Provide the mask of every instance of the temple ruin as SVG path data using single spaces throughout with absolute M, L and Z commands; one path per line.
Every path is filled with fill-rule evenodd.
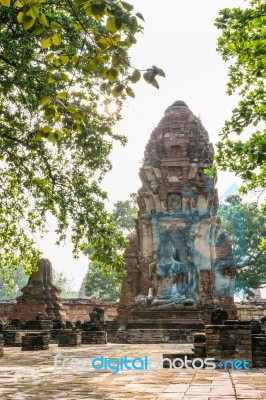
M 159 324 L 162 329 L 164 321 L 170 323 L 177 319 L 184 322 L 183 327 L 191 328 L 189 321 L 209 323 L 212 310 L 217 307 L 225 308 L 230 319 L 236 319 L 236 308 L 234 304 L 234 280 L 236 272 L 230 243 L 221 230 L 220 218 L 216 216 L 218 205 L 218 194 L 215 185 L 217 180 L 216 176 L 207 175 L 204 171 L 212 166 L 214 153 L 213 146 L 209 141 L 209 137 L 199 118 L 194 115 L 183 101 L 176 101 L 166 109 L 164 116 L 152 133 L 144 151 L 144 160 L 140 172 L 142 185 L 138 192 L 137 200 L 139 208 L 138 217 L 136 221 L 136 234 L 131 236 L 129 245 L 124 255 L 127 269 L 127 275 L 123 283 L 119 311 L 119 321 L 131 327 L 141 327 L 136 322 L 142 320 L 142 328 L 155 328 Z M 153 324 L 144 323 L 153 320 Z

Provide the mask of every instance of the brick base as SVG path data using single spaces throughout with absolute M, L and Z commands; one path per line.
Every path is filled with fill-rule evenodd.
M 82 332 L 82 339 L 81 344 L 106 344 L 107 342 L 107 335 L 105 331 L 86 331 Z
M 29 333 L 22 336 L 22 351 L 30 351 L 43 350 L 47 350 L 49 347 L 49 340 L 50 336 L 49 333 Z
M 252 361 L 253 367 L 262 368 L 266 368 L 266 336 L 264 335 L 252 335 Z
M 69 331 L 65 330 L 59 333 L 59 341 L 58 346 L 61 347 L 71 347 L 80 346 L 81 344 L 81 332 L 77 331 Z

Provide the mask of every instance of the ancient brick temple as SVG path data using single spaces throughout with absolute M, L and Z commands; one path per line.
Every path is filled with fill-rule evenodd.
M 140 170 L 142 186 L 138 192 L 138 200 L 139 211 L 136 223 L 136 234 L 130 237 L 130 243 L 124 255 L 126 263 L 127 275 L 123 283 L 119 311 L 119 321 L 124 324 L 139 314 L 140 319 L 150 318 L 157 313 L 156 318 L 173 315 L 172 310 L 178 313 L 175 318 L 195 318 L 196 312 L 202 321 L 208 324 L 211 312 L 216 306 L 226 309 L 231 320 L 237 317 L 233 298 L 235 270 L 230 243 L 221 230 L 220 220 L 216 215 L 218 204 L 218 194 L 215 188 L 216 178 L 205 174 L 204 170 L 212 166 L 214 151 L 208 135 L 199 118 L 194 115 L 183 101 L 177 101 L 165 110 L 164 116 L 152 133 L 145 150 L 143 165 Z
M 60 295 L 61 290 L 53 285 L 52 270 L 51 262 L 47 259 L 40 259 L 38 263 L 38 270 L 32 273 L 26 286 L 20 289 L 23 294 L 16 299 L 16 303 L 9 317 L 9 320 L 18 319 L 23 322 L 30 320 L 35 320 L 36 314 L 41 312 L 44 318 L 50 317 L 53 318 L 59 318 L 65 321 L 67 317 L 64 311 L 64 308 L 61 302 Z

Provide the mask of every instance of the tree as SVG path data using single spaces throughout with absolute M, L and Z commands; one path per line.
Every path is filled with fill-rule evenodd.
M 221 10 L 215 26 L 223 31 L 218 40 L 218 51 L 225 61 L 230 61 L 229 72 L 229 78 L 227 94 L 237 93 L 240 97 L 237 107 L 233 109 L 231 119 L 225 122 L 222 132 L 222 140 L 217 143 L 216 163 L 220 169 L 232 171 L 244 181 L 240 191 L 245 192 L 252 189 L 261 191 L 265 190 L 266 174 L 266 131 L 265 127 L 266 115 L 266 90 L 265 86 L 266 68 L 265 57 L 266 25 L 266 5 L 264 0 L 250 0 L 248 6 L 244 9 L 239 8 L 225 9 Z M 231 138 L 233 131 L 238 135 L 242 134 L 246 129 L 253 130 L 247 140 L 240 139 L 235 141 Z
M 118 274 L 117 271 L 111 270 L 103 272 L 97 263 L 92 263 L 85 278 L 85 285 L 86 295 L 91 296 L 97 299 L 112 300 L 116 300 L 120 297 L 122 274 Z M 137 215 L 137 206 L 136 197 L 138 196 L 134 193 L 130 193 L 130 200 L 114 202 L 114 207 L 112 215 L 113 216 L 115 225 L 123 235 L 127 235 L 133 232 L 135 227 L 135 219 Z
M 142 30 L 139 22 L 144 16 L 133 12 L 133 5 L 117 0 L 15 0 L 0 0 L 1 21 L 0 34 L 0 155 L 0 252 L 2 276 L 10 276 L 18 264 L 22 265 L 28 275 L 36 265 L 40 254 L 35 244 L 35 236 L 46 232 L 48 215 L 53 215 L 57 222 L 58 245 L 65 240 L 69 232 L 73 245 L 73 253 L 75 257 L 90 244 L 92 260 L 99 263 L 105 269 L 111 268 L 123 273 L 123 261 L 121 250 L 125 245 L 125 240 L 115 227 L 114 221 L 103 205 L 108 195 L 99 187 L 104 174 L 112 168 L 108 157 L 115 140 L 126 143 L 126 137 L 112 133 L 113 124 L 120 118 L 120 108 L 126 96 L 135 97 L 131 86 L 141 78 L 141 71 L 131 67 L 128 51 L 132 44 L 136 43 L 135 35 Z M 143 73 L 144 79 L 154 86 L 158 86 L 155 76 L 164 75 L 162 70 L 154 66 Z M 101 102 L 107 106 L 115 100 L 119 111 L 109 114 L 99 109 Z
M 12 271 L 12 278 L 10 277 L 8 286 L 4 280 L 0 280 L 0 300 L 5 300 L 14 299 L 22 294 L 20 290 L 20 289 L 26 285 L 28 281 L 28 277 L 24 274 L 23 268 L 19 267 Z
M 121 283 L 118 279 L 117 271 L 111 270 L 108 271 L 108 275 L 104 274 L 102 270 L 97 263 L 93 263 L 89 268 L 86 278 L 85 285 L 86 295 L 98 300 L 101 299 L 101 300 L 114 301 L 118 300 L 120 296 Z
M 60 273 L 55 270 L 53 270 L 53 283 L 57 288 L 61 289 L 61 297 L 64 298 L 74 298 L 78 297 L 78 292 L 74 291 L 73 288 L 73 278 L 69 278 L 62 272 L 60 272 Z
M 130 200 L 122 201 L 117 201 L 114 205 L 113 213 L 112 214 L 114 219 L 114 223 L 119 230 L 125 235 L 127 235 L 133 232 L 134 232 L 135 226 L 135 219 L 137 216 L 138 209 L 137 207 L 136 196 L 135 192 L 130 194 L 131 199 Z
M 264 250 L 259 248 L 259 244 L 262 238 L 266 236 L 266 215 L 259 209 L 258 204 L 254 202 L 245 204 L 239 195 L 231 195 L 225 199 L 225 202 L 219 207 L 218 214 L 222 220 L 222 227 L 232 242 L 232 249 L 237 268 L 237 274 L 235 287 L 236 291 L 243 290 L 248 294 L 252 293 L 251 288 L 257 288 L 266 282 L 266 254 Z

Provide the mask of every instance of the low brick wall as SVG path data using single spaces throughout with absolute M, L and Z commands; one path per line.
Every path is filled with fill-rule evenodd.
M 252 352 L 251 329 L 250 325 L 241 325 L 237 324 L 235 325 L 208 325 L 205 327 L 206 339 L 206 357 L 214 357 L 218 360 L 222 362 L 229 360 L 235 361 L 239 359 L 241 360 L 246 359 L 252 367 Z
M 76 322 L 77 320 L 86 321 L 90 320 L 89 313 L 94 307 L 98 307 L 104 309 L 105 315 L 105 321 L 114 321 L 118 315 L 117 313 L 118 303 L 114 302 L 100 301 L 93 301 L 89 299 L 63 299 L 62 303 L 64 304 L 66 314 L 71 322 Z
M 266 336 L 261 334 L 262 335 L 252 335 L 252 350 L 253 366 L 259 368 L 266 368 Z
M 0 301 L 0 320 L 3 320 L 4 322 L 8 322 L 8 317 L 11 313 L 13 307 L 16 303 L 16 301 L 14 300 L 8 300 L 4 301 Z
M 85 321 L 89 321 L 89 312 L 95 307 L 99 307 L 104 309 L 105 313 L 105 321 L 113 321 L 117 318 L 117 313 L 118 303 L 114 302 L 100 301 L 93 301 L 89 299 L 83 299 L 79 298 L 77 299 L 63 299 L 62 302 L 69 319 L 71 322 L 75 322 L 78 320 Z M 7 301 L 0 301 L 0 320 L 3 320 L 4 322 L 8 322 L 8 318 L 11 313 L 13 307 L 17 302 L 14 300 L 9 300 Z
M 93 307 L 99 307 L 105 309 L 105 315 L 106 321 L 114 321 L 117 316 L 118 303 L 114 302 L 98 301 L 93 301 L 89 299 L 83 299 L 80 298 L 76 299 L 63 299 L 62 302 L 65 308 L 67 314 L 71 322 L 75 322 L 78 320 L 84 321 L 89 320 L 89 313 Z M 248 303 L 244 304 L 236 303 L 238 311 L 238 319 L 241 320 L 259 319 L 264 315 L 266 315 L 266 301 L 259 303 Z M 0 319 L 6 322 L 8 321 L 8 317 L 11 313 L 12 308 L 15 304 L 15 300 L 9 300 L 5 301 L 0 301 Z
M 253 319 L 257 320 L 261 318 L 262 316 L 266 316 L 266 300 L 265 302 L 257 303 L 253 302 L 251 303 L 235 304 L 237 305 L 238 313 L 238 319 L 241 320 L 249 320 Z

